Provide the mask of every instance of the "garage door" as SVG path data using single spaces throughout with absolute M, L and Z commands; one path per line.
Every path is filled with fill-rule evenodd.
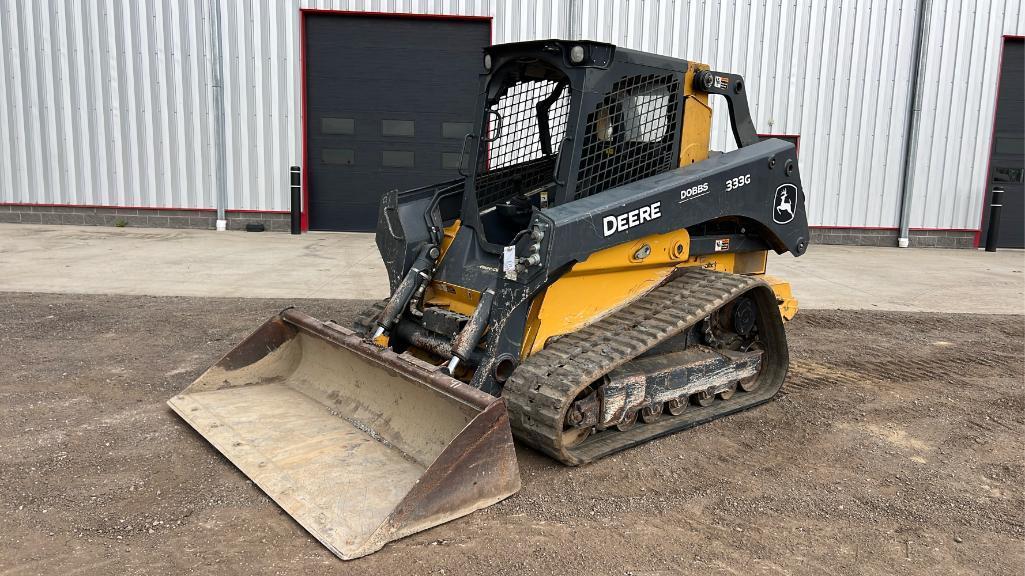
M 490 43 L 490 20 L 438 19 L 317 13 L 305 15 L 305 48 L 307 189 L 309 196 L 309 227 L 314 230 L 371 231 L 375 226 L 380 195 L 392 189 L 405 190 L 457 177 L 463 137 L 470 131 L 476 99 L 478 73 L 482 72 L 482 48 Z
M 1006 248 L 1025 248 L 1025 173 L 1025 41 L 1018 39 L 1005 39 L 1000 78 L 990 162 L 990 177 L 982 231 L 982 243 L 986 242 L 988 226 L 989 194 L 994 187 L 1000 187 L 1004 189 L 998 240 L 998 246 Z

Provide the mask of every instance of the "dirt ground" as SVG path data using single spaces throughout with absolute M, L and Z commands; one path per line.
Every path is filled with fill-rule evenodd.
M 166 407 L 165 402 L 255 326 L 290 301 L 0 294 L 0 574 L 279 574 L 300 573 L 397 575 L 434 574 L 1022 574 L 1025 561 L 1023 434 L 1025 427 L 1024 317 L 803 311 L 789 327 L 793 364 L 783 395 L 761 408 L 642 446 L 589 466 L 571 470 L 520 446 L 523 491 L 494 507 L 392 544 L 374 555 L 348 563 L 337 560 Z M 307 301 L 299 306 L 318 317 L 346 321 L 362 302 Z

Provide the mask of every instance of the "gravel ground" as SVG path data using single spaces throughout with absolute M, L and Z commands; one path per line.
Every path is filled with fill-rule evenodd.
M 1024 317 L 803 310 L 789 327 L 793 364 L 783 394 L 763 407 L 660 440 L 579 469 L 564 468 L 522 446 L 518 451 L 524 489 L 496 506 L 392 544 L 374 555 L 346 564 L 334 558 L 163 404 L 255 326 L 291 301 L 14 294 L 0 294 L 0 574 L 251 574 L 322 573 L 391 575 L 487 573 L 498 574 L 1022 574 L 1025 561 L 1023 434 L 1025 427 Z M 345 322 L 364 302 L 304 301 L 299 307 L 318 317 Z

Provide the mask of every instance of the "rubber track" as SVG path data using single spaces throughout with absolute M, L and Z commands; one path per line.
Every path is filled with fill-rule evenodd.
M 769 371 L 776 382 L 766 382 L 748 394 L 740 391 L 729 401 L 720 401 L 707 408 L 691 406 L 680 416 L 665 415 L 660 421 L 649 424 L 639 423 L 629 431 L 606 430 L 595 434 L 576 447 L 568 448 L 562 445 L 563 422 L 568 408 L 582 390 L 610 371 L 699 322 L 734 298 L 759 287 L 767 290 L 755 292 L 775 310 L 775 299 L 766 283 L 753 277 L 690 268 L 634 302 L 590 325 L 555 341 L 520 365 L 505 384 L 502 395 L 508 405 L 512 425 L 518 439 L 567 464 L 581 464 L 663 435 L 745 409 L 768 400 L 779 390 L 786 370 L 787 354 L 781 320 L 776 312 L 765 317 L 778 324 L 762 332 L 764 337 L 782 340 L 774 355 L 784 364 Z

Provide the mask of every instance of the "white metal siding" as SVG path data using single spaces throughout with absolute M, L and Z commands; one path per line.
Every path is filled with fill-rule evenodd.
M 755 126 L 762 133 L 800 134 L 800 162 L 811 224 L 823 226 L 897 227 L 899 218 L 903 155 L 914 43 L 915 0 L 863 0 L 857 1 L 775 0 L 663 2 L 652 0 L 581 0 L 582 37 L 707 63 L 712 67 L 745 75 Z M 1025 19 L 1020 0 L 969 2 L 933 0 L 926 58 L 926 91 L 912 199 L 911 227 L 976 229 L 979 225 L 996 93 L 1001 35 L 1025 33 Z M 724 150 L 734 149 L 724 105 L 715 110 L 713 147 Z
M 1020 0 L 965 2 L 958 0 L 933 0 L 922 107 L 922 120 L 912 199 L 911 227 L 978 229 L 981 220 L 995 109 L 1003 35 L 1025 35 L 1025 3 Z
M 54 1 L 13 0 L 0 3 L 0 171 L 0 202 L 192 208 L 214 208 L 216 199 L 210 13 L 217 4 L 208 0 L 136 0 Z M 496 12 L 495 2 L 480 0 L 416 1 L 221 1 L 228 203 L 228 209 L 288 210 L 288 167 L 301 162 L 299 8 L 487 16 Z M 499 38 L 513 38 L 520 29 L 547 33 L 553 20 L 504 2 L 497 10 L 505 18 L 532 18 L 531 24 L 496 30 Z
M 209 149 L 212 133 L 208 67 L 207 1 L 179 0 L 160 2 L 107 1 L 4 2 L 0 8 L 0 155 L 0 202 L 143 206 L 213 206 L 213 169 Z
M 206 0 L 118 0 L 30 2 L 6 1 L 0 8 L 0 135 L 0 202 L 214 208 L 215 194 L 209 12 L 217 4 Z M 578 0 L 575 27 L 581 37 L 701 61 L 745 76 L 758 131 L 801 134 L 801 163 L 812 225 L 893 227 L 897 225 L 916 1 L 912 0 L 751 0 L 736 2 L 705 0 Z M 299 8 L 360 11 L 493 16 L 495 43 L 569 35 L 568 0 L 289 0 L 220 1 L 225 91 L 228 209 L 287 210 L 287 167 L 301 162 Z M 912 209 L 912 227 L 978 228 L 988 155 L 1002 34 L 1025 33 L 1021 0 L 968 3 L 933 0 L 926 63 L 926 86 Z M 716 109 L 715 148 L 732 148 L 723 109 Z

